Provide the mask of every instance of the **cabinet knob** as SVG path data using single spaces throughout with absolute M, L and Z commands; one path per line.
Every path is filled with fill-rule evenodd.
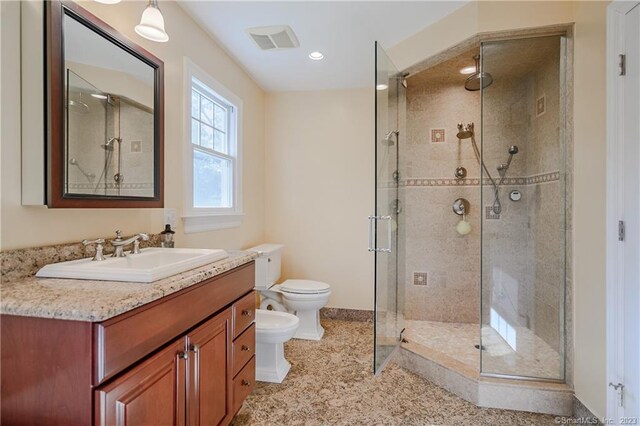
M 242 310 L 241 314 L 243 315 L 241 316 L 250 316 L 252 315 L 252 311 L 250 310 Z
M 178 357 L 181 359 L 187 360 L 188 358 L 188 353 L 181 351 L 178 353 Z
M 244 386 L 250 386 L 251 384 L 251 382 L 247 380 L 243 379 L 241 382 L 241 385 Z
M 190 350 L 195 353 L 198 353 L 200 348 L 199 349 L 199 345 L 195 344 L 191 344 L 193 345 L 190 345 Z
M 251 348 L 247 345 L 242 345 L 241 348 L 242 351 L 249 351 L 250 349 Z

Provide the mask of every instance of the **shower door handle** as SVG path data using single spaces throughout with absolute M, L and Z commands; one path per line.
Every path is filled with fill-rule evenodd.
M 368 250 L 369 252 L 373 252 L 376 250 L 373 246 L 373 239 L 372 235 L 373 233 L 373 229 L 371 229 L 375 226 L 376 216 L 368 216 L 369 223 L 368 224 Z
M 388 247 L 386 248 L 382 248 L 376 250 L 380 252 L 391 253 L 392 251 L 392 216 L 381 216 L 380 215 L 379 220 L 383 220 L 387 221 Z
M 368 251 L 373 252 L 378 252 L 391 253 L 392 249 L 392 216 L 368 216 L 369 222 L 369 242 Z M 375 228 L 378 220 L 383 220 L 387 221 L 388 227 L 387 226 L 388 242 L 388 248 L 379 248 L 373 246 L 373 237 L 372 239 L 373 232 L 373 228 Z

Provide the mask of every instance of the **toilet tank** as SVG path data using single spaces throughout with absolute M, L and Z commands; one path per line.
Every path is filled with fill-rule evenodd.
M 260 254 L 255 263 L 255 288 L 258 290 L 264 290 L 269 288 L 277 282 L 281 274 L 281 261 L 282 251 L 284 246 L 280 244 L 263 244 L 248 249 L 245 251 L 254 251 Z

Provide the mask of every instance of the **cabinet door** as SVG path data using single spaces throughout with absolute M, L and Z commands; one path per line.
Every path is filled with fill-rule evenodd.
M 185 416 L 186 380 L 185 341 L 183 337 L 122 376 L 95 391 L 95 411 L 96 425 L 110 425 L 125 426 L 152 425 L 156 426 L 185 424 Z
M 232 380 L 231 371 L 231 309 L 227 309 L 202 325 L 186 336 L 189 350 L 188 368 L 189 372 L 187 399 L 187 424 L 209 426 L 229 423 L 232 418 L 231 384 Z

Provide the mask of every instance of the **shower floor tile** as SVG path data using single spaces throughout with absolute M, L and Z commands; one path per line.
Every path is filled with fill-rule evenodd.
M 483 327 L 483 372 L 488 373 L 547 378 L 560 378 L 561 356 L 530 330 L 526 328 L 516 328 L 517 339 L 516 344 L 517 352 L 512 348 L 490 327 Z M 474 347 L 479 343 L 479 324 L 457 323 L 451 323 L 432 321 L 405 320 L 406 329 L 404 335 L 408 341 L 429 348 L 457 361 L 461 362 L 478 372 L 480 365 L 480 350 Z

